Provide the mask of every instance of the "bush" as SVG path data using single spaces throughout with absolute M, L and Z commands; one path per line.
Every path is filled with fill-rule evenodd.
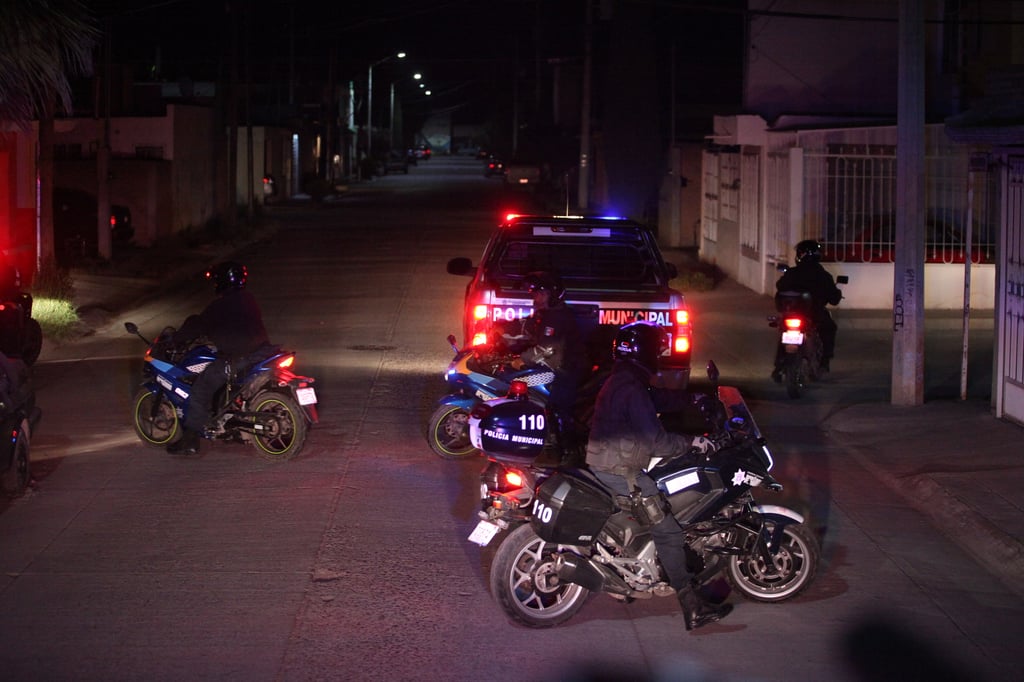
M 714 264 L 703 261 L 679 267 L 678 277 L 672 280 L 672 286 L 682 291 L 710 291 L 725 278 L 725 274 Z
M 68 301 L 72 301 L 74 294 L 74 284 L 69 272 L 57 265 L 55 260 L 49 259 L 43 262 L 39 270 L 35 275 L 30 290 L 34 298 L 47 298 Z

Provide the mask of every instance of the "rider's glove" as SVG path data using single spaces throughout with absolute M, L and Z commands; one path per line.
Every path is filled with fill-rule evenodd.
M 714 451 L 715 447 L 712 441 L 702 436 L 694 436 L 690 445 L 691 450 L 698 452 L 701 454 L 708 454 Z

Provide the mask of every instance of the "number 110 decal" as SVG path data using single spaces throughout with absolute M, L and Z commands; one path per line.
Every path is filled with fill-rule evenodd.
M 519 417 L 520 427 L 523 430 L 541 431 L 545 429 L 545 414 L 531 414 L 529 415 L 522 415 Z

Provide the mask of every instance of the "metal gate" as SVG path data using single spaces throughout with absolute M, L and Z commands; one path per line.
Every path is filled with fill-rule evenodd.
M 1024 156 L 1008 156 L 1005 168 L 1003 197 L 1000 259 L 1001 281 L 997 282 L 997 304 L 1001 309 L 998 324 L 997 359 L 996 416 L 1024 424 Z

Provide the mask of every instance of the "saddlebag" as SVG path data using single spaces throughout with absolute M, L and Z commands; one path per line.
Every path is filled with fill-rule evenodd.
M 566 472 L 556 473 L 544 481 L 537 490 L 530 522 L 534 530 L 542 540 L 559 544 L 578 545 L 591 543 L 604 526 L 610 516 L 617 510 L 612 496 L 597 484 Z

